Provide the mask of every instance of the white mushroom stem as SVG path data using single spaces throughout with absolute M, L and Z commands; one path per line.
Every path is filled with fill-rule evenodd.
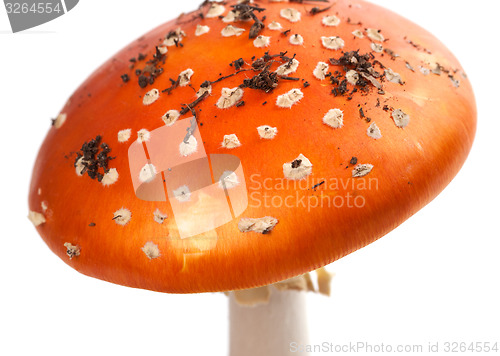
M 306 306 L 306 292 L 291 290 L 280 291 L 271 286 L 269 302 L 252 306 L 241 305 L 236 300 L 234 293 L 230 293 L 229 300 L 229 313 L 230 335 L 229 356 L 281 356 L 295 354 L 291 345 L 303 345 L 308 344 L 308 336 Z

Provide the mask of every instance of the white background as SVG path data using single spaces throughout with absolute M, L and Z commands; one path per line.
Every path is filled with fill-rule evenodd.
M 157 25 L 197 6 L 201 0 L 185 0 L 177 4 L 161 0 L 114 1 L 82 0 L 76 8 L 61 18 L 23 33 L 11 34 L 5 11 L 0 7 L 0 92 L 1 148 L 0 327 L 0 355 L 225 355 L 227 350 L 227 299 L 221 294 L 187 295 L 169 295 L 117 286 L 80 275 L 68 267 L 50 252 L 27 219 L 27 194 L 33 161 L 50 123 L 71 93 L 95 68 L 128 43 Z M 416 344 L 441 341 L 500 341 L 500 298 L 499 285 L 500 257 L 499 206 L 500 190 L 498 157 L 500 126 L 500 114 L 498 22 L 493 7 L 496 1 L 418 0 L 420 1 L 372 0 L 413 20 L 437 35 L 460 59 L 475 88 L 479 112 L 479 125 L 476 141 L 467 163 L 453 182 L 435 201 L 397 229 L 377 242 L 329 266 L 337 275 L 333 282 L 332 298 L 308 295 L 308 307 L 312 343 L 328 342 L 343 343 L 362 341 L 391 344 Z

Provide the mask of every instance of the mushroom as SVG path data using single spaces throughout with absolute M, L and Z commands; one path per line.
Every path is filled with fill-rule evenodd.
M 304 16 L 309 4 L 270 2 L 261 7 L 232 0 L 225 2 L 224 9 L 207 2 L 186 23 L 169 22 L 157 28 L 114 56 L 73 95 L 73 100 L 64 108 L 64 120 L 53 126 L 36 159 L 29 200 L 31 220 L 52 251 L 72 267 L 86 275 L 127 286 L 169 293 L 230 292 L 231 353 L 245 356 L 246 345 L 252 345 L 251 355 L 284 355 L 290 341 L 305 342 L 304 291 L 315 290 L 308 273 L 365 246 L 389 232 L 435 198 L 460 169 L 470 149 L 475 132 L 476 112 L 472 89 L 457 60 L 439 42 L 412 23 L 375 5 L 360 2 L 363 12 L 343 0 L 318 15 Z M 305 39 L 299 46 L 281 39 L 281 32 L 269 30 L 260 19 L 264 16 L 270 21 L 293 22 L 293 31 Z M 233 29 L 238 29 L 239 36 L 224 36 L 227 25 L 218 17 L 231 10 L 247 16 L 235 16 Z M 440 63 L 440 74 L 427 75 L 407 69 L 407 62 L 418 68 L 421 63 Z M 266 205 L 264 193 L 248 199 L 248 192 L 265 181 L 271 203 Z M 355 37 L 348 17 L 367 24 L 366 36 Z M 265 125 L 280 132 L 274 139 L 261 140 L 256 129 Z M 328 64 L 331 74 L 319 81 L 312 71 L 320 61 Z M 332 110 L 342 112 L 342 124 L 325 125 L 324 116 Z M 330 28 L 322 23 L 323 16 L 337 16 L 340 20 L 333 39 Z M 330 275 L 319 269 L 319 290 L 327 294 Z M 240 144 L 229 150 L 221 145 L 222 137 L 234 134 Z M 384 136 L 376 140 L 365 134 L 374 121 Z M 148 61 L 137 61 L 131 69 L 129 59 L 141 51 L 147 53 Z M 253 46 L 257 36 L 271 37 L 266 49 Z M 391 73 L 399 73 L 404 81 L 387 81 L 385 71 L 390 65 Z M 180 73 L 190 68 L 189 85 L 181 85 Z M 178 111 L 179 118 L 165 122 L 165 110 Z M 371 48 L 372 41 L 383 42 L 385 53 L 378 53 Z M 164 53 L 155 49 L 165 41 L 175 43 Z M 275 70 L 301 62 L 291 74 Z M 43 201 L 50 201 L 50 215 L 45 216 L 40 207 Z M 421 47 L 411 46 L 405 38 L 419 37 Z M 75 167 L 68 167 L 67 155 L 73 152 Z M 220 91 L 227 105 L 217 105 Z M 209 11 L 221 13 L 215 16 L 198 16 Z M 212 29 L 199 36 L 199 26 Z M 121 81 L 124 75 L 135 80 Z M 390 19 L 374 24 L 375 19 Z M 89 205 L 89 196 L 97 202 Z

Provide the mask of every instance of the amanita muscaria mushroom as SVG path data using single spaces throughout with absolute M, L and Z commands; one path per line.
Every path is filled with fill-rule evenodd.
M 284 284 L 286 288 L 311 289 L 307 273 L 326 265 L 382 237 L 431 201 L 456 175 L 471 148 L 476 128 L 476 111 L 472 88 L 458 61 L 437 39 L 408 20 L 368 2 L 340 0 L 333 3 L 305 1 L 204 2 L 199 9 L 169 22 L 141 37 L 106 62 L 72 95 L 55 120 L 43 144 L 34 168 L 29 200 L 29 217 L 52 251 L 80 273 L 126 286 L 170 293 L 189 293 L 242 290 L 265 286 L 299 276 Z M 268 298 L 269 287 L 250 291 L 238 300 Z M 283 345 L 264 347 L 275 356 Z

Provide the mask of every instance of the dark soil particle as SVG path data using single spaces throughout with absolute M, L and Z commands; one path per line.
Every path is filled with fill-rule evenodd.
M 248 0 L 239 4 L 232 5 L 233 11 L 237 13 L 236 21 L 244 21 L 253 20 L 254 22 L 251 27 L 249 31 L 249 38 L 252 39 L 256 38 L 259 34 L 265 27 L 263 21 L 265 18 L 261 20 L 256 16 L 255 11 L 259 13 L 265 11 L 265 8 L 262 8 L 255 6 L 250 5 Z
M 280 76 L 280 79 L 292 81 L 300 81 L 300 78 L 294 77 Z
M 98 135 L 96 138 L 84 143 L 78 153 L 74 163 L 75 168 L 80 158 L 83 158 L 81 162 L 84 167 L 81 172 L 82 175 L 86 173 L 92 179 L 96 179 L 100 182 L 105 174 L 109 171 L 108 163 L 111 160 L 116 158 L 108 156 L 112 149 L 105 143 L 101 143 L 102 137 Z
M 136 76 L 138 76 L 138 84 L 140 88 L 145 88 L 149 85 L 151 85 L 155 82 L 156 78 L 162 74 L 163 70 L 162 65 L 164 65 L 166 60 L 166 54 L 162 54 L 157 46 L 154 53 L 153 58 L 145 62 L 145 66 L 141 69 L 137 68 L 135 71 Z M 135 64 L 139 62 L 139 61 L 143 61 L 147 58 L 146 54 L 139 53 L 137 59 L 134 58 L 130 60 Z M 174 32 L 175 36 L 176 34 L 175 30 Z
M 181 76 L 179 75 L 177 79 L 178 80 L 175 80 L 171 78 L 169 78 L 170 82 L 171 82 L 171 86 L 169 88 L 162 90 L 162 94 L 163 93 L 167 92 L 168 95 L 170 95 L 172 91 L 172 90 L 176 89 L 179 85 L 180 84 Z
M 262 71 L 253 77 L 249 79 L 244 79 L 243 83 L 239 86 L 243 88 L 248 88 L 262 90 L 266 92 L 266 93 L 271 91 L 278 86 L 278 76 L 276 72 L 269 72 L 270 64 Z
M 308 12 L 312 15 L 315 15 L 322 12 L 329 10 L 332 6 L 329 6 L 325 8 L 314 7 Z
M 297 159 L 295 160 L 291 163 L 291 167 L 294 169 L 300 167 L 300 166 L 302 162 L 302 160 L 301 159 Z
M 290 68 L 293 63 L 295 56 L 291 57 L 286 56 L 287 52 L 280 52 L 279 54 L 271 55 L 267 52 L 265 52 L 264 56 L 253 60 L 251 66 L 254 71 L 261 71 L 252 78 L 244 79 L 242 84 L 239 86 L 242 88 L 247 88 L 261 90 L 267 93 L 271 91 L 278 86 L 278 83 L 280 79 L 287 80 L 298 81 L 300 78 L 289 77 L 285 76 L 279 76 L 275 71 L 271 72 L 270 69 L 273 63 L 278 61 L 278 60 L 285 64 L 285 68 Z
M 333 65 L 342 67 L 344 73 L 337 71 L 332 75 L 330 77 L 330 81 L 334 87 L 332 90 L 332 94 L 336 96 L 343 95 L 348 92 L 347 86 L 348 82 L 345 76 L 349 70 L 355 70 L 360 76 L 359 80 L 356 83 L 356 91 L 352 91 L 350 94 L 350 98 L 352 98 L 352 94 L 359 90 L 364 93 L 367 93 L 372 86 L 380 90 L 383 88 L 377 78 L 382 78 L 382 74 L 378 72 L 374 69 L 374 65 L 378 64 L 379 66 L 384 67 L 371 53 L 362 55 L 359 54 L 359 51 L 351 51 L 349 52 L 345 52 L 339 59 L 331 58 L 329 62 Z
M 388 48 L 385 48 L 384 51 L 386 53 L 390 56 L 392 60 L 394 60 L 398 57 L 400 56 L 397 54 L 392 50 Z
M 149 82 L 146 76 L 141 75 L 140 77 L 139 75 L 138 83 L 141 88 L 145 88 L 148 84 Z
M 237 70 L 240 70 L 244 65 L 245 63 L 243 59 L 241 58 L 238 59 L 230 63 L 230 66 L 235 66 L 233 67 Z
M 216 80 L 208 83 L 213 84 L 214 84 L 226 79 L 227 79 L 236 75 L 242 72 L 252 70 L 250 69 L 241 69 L 236 72 L 228 75 L 226 76 L 222 76 L 222 73 L 219 73 L 220 76 L 221 77 Z
M 317 184 L 312 187 L 313 190 L 316 191 L 316 189 L 326 183 L 325 182 L 324 180 L 322 181 L 321 182 Z
M 196 112 L 195 114 L 194 108 L 209 95 L 208 91 L 204 93 L 198 98 L 191 103 L 189 104 L 185 104 L 183 108 L 181 109 L 180 114 L 183 115 L 190 111 L 192 112 L 195 117 L 196 117 Z

